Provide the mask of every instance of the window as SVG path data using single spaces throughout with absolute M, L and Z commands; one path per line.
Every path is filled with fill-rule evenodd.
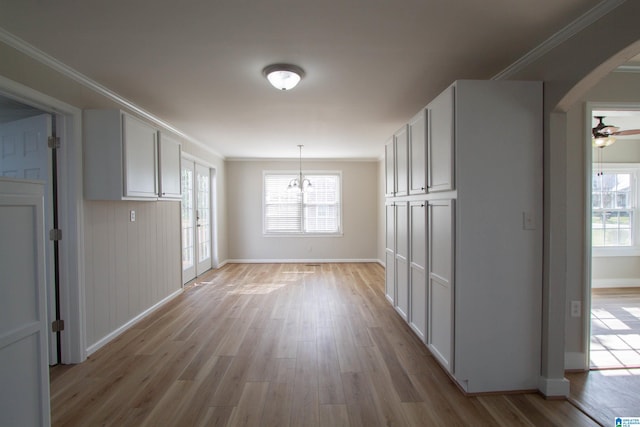
M 598 248 L 607 249 L 613 248 L 624 249 L 631 249 L 638 245 L 636 231 L 638 227 L 636 215 L 637 186 L 636 176 L 639 169 L 637 165 L 609 165 L 600 172 L 594 172 L 592 178 L 592 245 L 594 249 Z
M 341 234 L 341 174 L 337 172 L 321 172 L 310 174 L 305 174 L 305 178 L 309 179 L 312 184 L 311 189 L 301 193 L 287 189 L 289 182 L 299 176 L 295 173 L 264 172 L 264 182 L 263 229 L 265 234 L 306 234 L 329 235 Z

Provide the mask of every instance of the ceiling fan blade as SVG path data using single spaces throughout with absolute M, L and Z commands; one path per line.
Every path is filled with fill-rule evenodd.
M 612 135 L 616 134 L 619 130 L 620 129 L 619 127 L 606 125 L 600 129 L 599 128 L 599 132 L 605 134 Z
M 640 133 L 640 129 L 630 129 L 628 130 L 618 131 L 611 133 L 611 135 L 616 136 L 635 135 L 639 135 Z

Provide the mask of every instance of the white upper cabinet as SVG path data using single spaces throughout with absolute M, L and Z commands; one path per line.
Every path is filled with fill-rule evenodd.
M 396 196 L 404 196 L 408 195 L 408 176 L 409 172 L 408 169 L 409 162 L 408 158 L 409 154 L 408 137 L 408 128 L 406 124 L 394 134 L 395 154 L 396 187 Z
M 163 132 L 159 132 L 158 144 L 159 162 L 159 197 L 162 199 L 181 199 L 181 146 L 180 142 Z
M 455 86 L 450 86 L 438 96 L 427 106 L 429 119 L 427 124 L 428 128 L 428 148 L 427 152 L 428 164 L 428 192 L 447 191 L 454 189 L 454 150 L 455 146 L 454 142 L 455 138 L 454 104 Z
M 164 134 L 160 143 L 158 130 L 153 126 L 121 111 L 110 110 L 85 110 L 83 114 L 84 142 L 84 196 L 90 200 L 155 200 L 159 198 L 179 199 L 181 191 L 180 180 L 180 143 Z
M 392 138 L 385 146 L 385 197 L 391 197 L 395 196 L 396 187 L 395 184 L 395 145 Z
M 94 200 L 157 199 L 157 129 L 150 125 L 118 110 L 85 110 L 83 115 L 84 141 L 84 190 L 85 198 Z
M 122 140 L 124 163 L 124 197 L 132 197 L 153 198 L 157 197 L 157 130 L 146 123 L 127 115 L 123 114 L 122 117 L 123 125 Z
M 426 179 L 427 153 L 427 123 L 428 109 L 422 109 L 418 114 L 411 119 L 408 125 L 409 133 L 408 132 L 409 142 L 409 194 L 425 194 L 427 185 Z

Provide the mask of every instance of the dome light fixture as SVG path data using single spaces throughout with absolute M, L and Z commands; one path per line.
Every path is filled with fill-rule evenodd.
M 279 90 L 285 91 L 293 89 L 298 84 L 305 74 L 304 70 L 300 67 L 295 65 L 278 63 L 270 65 L 264 68 L 262 72 L 263 74 L 274 87 Z

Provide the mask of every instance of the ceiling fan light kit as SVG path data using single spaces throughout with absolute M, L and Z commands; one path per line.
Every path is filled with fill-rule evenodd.
M 595 147 L 602 148 L 612 145 L 616 140 L 613 136 L 635 135 L 640 134 L 640 129 L 620 130 L 619 127 L 607 125 L 604 122 L 604 116 L 594 116 L 594 118 L 598 120 L 598 124 L 592 128 L 592 142 Z
M 282 91 L 290 90 L 297 86 L 305 74 L 304 70 L 300 67 L 292 64 L 286 64 L 281 63 L 277 64 L 273 64 L 268 66 L 263 69 L 262 73 L 275 88 Z

